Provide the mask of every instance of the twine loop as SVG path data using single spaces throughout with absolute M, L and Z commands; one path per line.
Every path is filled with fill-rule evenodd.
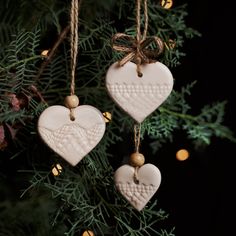
M 135 170 L 133 178 L 134 178 L 134 182 L 137 184 L 139 184 L 139 182 L 138 171 L 139 167 L 135 167 Z
M 78 31 L 79 19 L 79 13 L 81 2 L 83 0 L 71 0 L 70 19 L 70 46 L 71 66 L 71 78 L 70 91 L 70 95 L 74 95 L 75 93 L 75 76 L 77 59 L 78 53 L 79 35 Z M 70 108 L 70 118 L 73 122 L 75 120 L 74 111 L 73 113 L 73 108 Z
M 135 124 L 134 127 L 134 140 L 135 152 L 138 153 L 139 153 L 140 144 L 141 128 L 141 124 Z M 133 178 L 135 183 L 138 184 L 139 184 L 138 169 L 140 168 L 137 166 L 136 165 L 134 174 Z
M 141 130 L 141 124 L 135 124 L 134 127 L 134 140 L 135 152 L 138 153 L 139 151 L 140 146 Z
M 74 95 L 75 93 L 75 75 L 76 65 L 78 50 L 78 18 L 80 3 L 82 1 L 78 2 L 78 0 L 72 0 L 71 2 L 70 21 L 70 28 L 71 32 L 70 37 L 70 44 L 71 52 L 70 50 L 71 62 L 71 84 L 70 89 L 71 95 Z
M 157 36 L 153 36 L 147 37 L 148 19 L 147 0 L 144 0 L 144 20 L 145 18 L 144 26 L 144 30 L 142 35 L 141 32 L 141 19 L 140 21 L 141 1 L 143 0 L 137 0 L 137 6 L 136 21 L 137 25 L 136 32 L 137 32 L 136 37 L 133 37 L 124 33 L 119 33 L 115 34 L 112 38 L 112 48 L 117 51 L 125 53 L 125 56 L 119 61 L 119 65 L 122 66 L 128 62 L 132 61 L 137 64 L 137 71 L 139 76 L 143 76 L 140 69 L 140 65 L 143 64 L 151 63 L 155 62 L 157 57 L 163 52 L 164 48 L 164 44 L 162 40 Z
M 134 60 L 135 63 L 137 63 L 137 60 L 141 59 L 141 64 L 150 63 L 157 61 L 154 58 L 158 57 L 163 51 L 164 47 L 163 41 L 158 37 L 156 36 L 147 37 L 146 39 L 141 41 L 139 46 L 138 48 L 138 44 L 137 40 L 133 37 L 123 33 L 118 33 L 113 36 L 112 41 L 112 48 L 117 51 L 120 52 L 125 52 L 126 54 L 119 62 L 120 66 L 122 66 L 128 62 Z M 151 45 L 156 47 L 154 48 L 150 48 Z

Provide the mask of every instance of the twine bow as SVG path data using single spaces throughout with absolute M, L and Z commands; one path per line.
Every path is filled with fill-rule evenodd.
M 133 61 L 137 64 L 137 68 L 138 76 L 142 76 L 140 68 L 141 64 L 151 63 L 156 61 L 155 59 L 163 52 L 164 46 L 163 41 L 159 37 L 155 36 L 146 37 L 147 33 L 148 23 L 147 0 L 144 0 L 144 18 L 145 18 L 143 35 L 141 37 L 141 22 L 140 18 L 141 2 L 143 0 L 137 0 L 137 12 L 136 17 L 137 27 L 136 32 L 137 30 L 136 38 L 129 35 L 123 33 L 119 33 L 115 34 L 112 38 L 112 48 L 117 51 L 126 53 L 126 55 L 118 62 L 121 67 L 129 61 Z
M 147 38 L 138 42 L 137 39 L 133 38 L 133 37 L 123 33 L 118 33 L 113 36 L 112 41 L 112 48 L 117 51 L 127 53 L 119 62 L 120 66 L 122 66 L 128 62 L 134 60 L 136 63 L 139 57 L 141 61 L 141 64 L 146 63 L 151 63 L 156 61 L 154 58 L 158 57 L 163 51 L 164 47 L 163 41 L 158 37 L 156 36 L 147 37 Z M 152 48 L 149 46 L 153 46 Z

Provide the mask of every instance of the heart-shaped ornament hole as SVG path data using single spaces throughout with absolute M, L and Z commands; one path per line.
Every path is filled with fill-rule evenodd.
M 135 120 L 140 123 L 148 116 L 160 106 L 167 98 L 170 94 L 173 88 L 173 77 L 169 69 L 162 63 L 158 62 L 142 65 L 141 66 L 142 77 L 137 76 L 137 65 L 131 62 L 126 63 L 124 66 L 119 66 L 118 61 L 117 63 L 112 64 L 108 70 L 106 76 L 106 86 L 108 91 L 110 95 L 117 104 L 127 113 Z
M 141 211 L 159 188 L 161 181 L 161 174 L 158 168 L 151 164 L 145 164 L 138 169 L 137 173 L 138 179 L 138 183 L 135 183 L 134 179 L 135 173 L 135 167 L 128 165 L 124 165 L 117 169 L 114 176 L 115 182 L 116 187 L 119 191 L 133 207 L 139 211 Z
M 57 105 L 51 106 L 45 109 L 40 116 L 38 122 L 38 130 L 41 137 L 48 146 L 73 166 L 75 166 L 85 156 L 99 143 L 103 136 L 105 132 L 105 123 L 104 118 L 100 111 L 94 107 L 89 105 L 83 105 L 76 107 L 73 111 L 73 115 L 75 119 L 72 121 L 70 118 L 70 110 L 64 106 Z

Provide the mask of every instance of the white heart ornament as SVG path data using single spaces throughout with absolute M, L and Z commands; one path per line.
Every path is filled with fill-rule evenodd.
M 115 183 L 116 187 L 119 191 L 133 207 L 139 211 L 141 211 L 159 188 L 161 181 L 161 174 L 158 168 L 151 164 L 145 164 L 138 169 L 137 174 L 139 183 L 134 183 L 135 167 L 128 165 L 124 165 L 117 169 L 114 176 Z
M 73 110 L 73 114 L 75 119 L 73 122 L 70 118 L 70 110 L 64 106 L 56 105 L 55 106 L 51 106 L 45 109 L 40 116 L 38 122 L 38 130 L 41 137 L 48 146 L 73 166 L 74 166 L 98 144 L 102 138 L 105 132 L 105 123 L 104 118 L 100 111 L 94 107 L 89 105 L 82 105 L 77 107 Z
M 119 66 L 118 61 L 110 66 L 107 72 L 106 77 L 106 86 L 108 91 L 110 95 L 117 104 L 127 113 L 135 120 L 140 123 L 148 116 L 160 106 L 167 98 L 170 94 L 173 88 L 173 77 L 169 69 L 163 64 L 159 62 L 141 65 L 141 71 L 143 75 L 141 78 L 137 74 L 137 65 L 131 62 L 126 63 L 124 66 Z

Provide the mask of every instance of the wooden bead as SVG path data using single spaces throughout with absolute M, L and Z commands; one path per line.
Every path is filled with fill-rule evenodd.
M 144 155 L 138 152 L 134 152 L 136 153 L 132 153 L 130 157 L 130 164 L 135 167 L 139 167 L 143 165 L 145 161 Z
M 69 95 L 71 96 L 66 96 L 65 101 L 65 103 L 66 107 L 71 108 L 69 109 L 76 108 L 79 104 L 79 98 L 75 95 Z

